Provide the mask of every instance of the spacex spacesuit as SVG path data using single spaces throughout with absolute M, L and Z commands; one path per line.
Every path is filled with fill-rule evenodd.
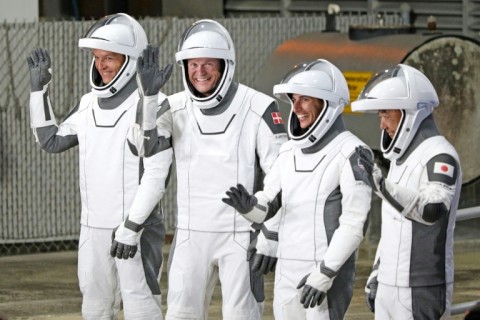
M 79 285 L 83 296 L 81 316 L 85 319 L 113 319 L 119 311 L 121 294 L 125 319 L 162 319 L 159 282 L 162 254 L 165 233 L 161 209 L 157 204 L 165 189 L 165 180 L 171 160 L 172 150 L 168 147 L 152 157 L 143 159 L 138 155 L 139 151 L 127 140 L 139 135 L 137 119 L 139 98 L 135 76 L 136 60 L 147 44 L 145 32 L 137 21 L 125 14 L 116 14 L 100 19 L 79 42 L 79 47 L 124 55 L 125 61 L 111 82 L 104 83 L 97 65 L 94 56 L 90 71 L 92 92 L 85 94 L 63 122 L 57 124 L 48 96 L 48 84 L 51 79 L 50 58 L 46 50 L 36 49 L 28 59 L 31 75 L 32 91 L 30 97 L 31 124 L 36 138 L 43 150 L 54 153 L 63 151 L 79 145 L 79 175 L 82 210 L 78 258 L 78 271 Z M 109 254 L 112 241 L 112 231 L 117 227 L 124 228 L 123 223 L 132 212 L 144 214 L 145 221 L 135 221 L 142 226 L 142 231 L 134 232 L 140 252 L 130 260 L 116 259 Z M 117 240 L 122 241 L 122 233 Z
M 377 319 L 446 319 L 450 317 L 453 281 L 453 241 L 455 220 L 462 180 L 459 158 L 453 146 L 439 133 L 433 118 L 432 111 L 439 103 L 436 92 L 429 80 L 419 71 L 412 67 L 400 64 L 378 74 L 369 81 L 358 98 L 351 106 L 354 111 L 377 111 L 400 110 L 401 114 L 397 129 L 393 137 L 382 128 L 381 147 L 384 157 L 392 161 L 386 179 L 382 175 L 380 170 L 370 159 L 362 160 L 365 169 L 370 172 L 369 181 L 376 192 L 382 199 L 382 216 L 381 237 L 378 247 L 373 271 L 367 282 L 367 303 Z M 363 150 L 359 149 L 359 154 L 363 155 Z
M 309 63 L 299 64 L 285 76 L 281 83 L 274 87 L 274 95 L 292 104 L 288 127 L 290 140 L 282 146 L 280 153 L 271 170 L 265 177 L 263 190 L 250 197 L 256 205 L 245 211 L 244 217 L 258 224 L 271 216 L 270 203 L 281 191 L 282 197 L 282 207 L 275 218 L 279 215 L 278 228 L 269 232 L 278 232 L 278 246 L 274 293 L 274 319 L 343 319 L 352 297 L 355 274 L 355 251 L 363 238 L 371 197 L 371 188 L 362 181 L 353 168 L 358 165 L 359 156 L 355 153 L 355 147 L 365 144 L 345 128 L 341 115 L 344 107 L 349 101 L 348 87 L 343 74 L 330 62 L 320 59 Z M 306 128 L 302 127 L 300 118 L 305 119 L 308 113 L 296 105 L 306 98 L 320 100 L 323 108 L 310 126 Z M 229 189 L 227 202 L 235 206 L 240 202 L 239 191 L 243 187 Z
M 222 286 L 222 309 L 223 319 L 261 319 L 263 310 L 263 284 L 252 278 L 247 257 L 247 249 L 250 243 L 251 231 L 250 224 L 233 209 L 221 201 L 225 188 L 242 182 L 251 192 L 263 180 L 262 172 L 268 172 L 278 154 L 280 147 L 288 138 L 275 100 L 244 85 L 232 81 L 235 67 L 235 52 L 232 40 L 227 30 L 217 22 L 210 20 L 200 20 L 187 29 L 180 41 L 176 55 L 177 63 L 182 67 L 185 90 L 170 96 L 158 112 L 157 126 L 156 130 L 148 130 L 152 124 L 144 124 L 145 133 L 150 139 L 145 142 L 146 155 L 157 153 L 154 135 L 171 136 L 176 162 L 178 223 L 169 259 L 169 278 L 167 319 L 206 319 L 208 311 L 208 306 L 216 282 L 220 279 Z M 215 63 L 221 64 L 218 81 L 211 93 L 200 95 L 189 79 L 189 63 L 194 59 L 206 60 L 201 70 L 202 86 L 212 78 L 204 69 L 216 72 Z M 153 141 L 154 146 L 147 144 Z

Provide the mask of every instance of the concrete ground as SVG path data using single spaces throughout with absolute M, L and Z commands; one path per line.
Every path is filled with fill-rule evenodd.
M 80 319 L 81 298 L 76 273 L 77 256 L 75 251 L 0 257 L 0 319 L 43 320 L 76 320 Z M 455 257 L 456 263 L 456 272 L 454 294 L 454 303 L 460 303 L 480 299 L 480 278 L 478 274 L 480 270 L 480 251 L 478 245 L 464 244 L 457 244 Z M 346 319 L 362 320 L 373 319 L 373 315 L 368 311 L 364 301 L 363 287 L 369 274 L 374 251 L 363 244 L 359 252 L 357 263 L 357 277 L 353 300 L 350 306 Z M 264 319 L 268 320 L 273 319 L 272 306 L 273 274 L 266 276 L 266 295 L 265 314 Z M 209 311 L 210 319 L 221 319 L 221 300 L 218 284 Z M 166 274 L 164 270 L 161 283 L 162 291 L 165 295 L 167 291 Z M 463 319 L 463 314 L 451 317 L 456 320 Z M 165 308 L 166 300 L 164 295 L 163 301 Z

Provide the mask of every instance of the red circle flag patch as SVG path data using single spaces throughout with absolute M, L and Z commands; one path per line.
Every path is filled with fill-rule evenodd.
M 438 174 L 442 174 L 446 175 L 450 177 L 453 177 L 454 173 L 454 167 L 451 165 L 446 163 L 440 162 L 435 162 L 434 164 L 434 168 L 433 172 Z

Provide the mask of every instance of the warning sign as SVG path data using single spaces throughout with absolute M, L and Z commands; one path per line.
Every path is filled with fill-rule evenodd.
M 369 71 L 344 71 L 343 73 L 347 81 L 348 86 L 350 95 L 350 101 L 355 101 L 366 84 L 371 77 L 373 73 Z M 344 112 L 351 113 L 351 109 L 350 105 L 346 106 L 346 107 Z

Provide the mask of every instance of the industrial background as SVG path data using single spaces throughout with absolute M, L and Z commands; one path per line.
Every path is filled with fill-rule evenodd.
M 416 16 L 415 21 L 406 19 L 404 15 L 406 4 L 394 1 L 338 1 L 340 13 L 328 14 L 326 3 L 318 1 L 288 1 L 271 1 L 208 1 L 214 15 L 229 16 L 216 18 L 230 31 L 236 45 L 236 80 L 271 94 L 272 87 L 293 64 L 317 58 L 328 58 L 346 72 L 353 98 L 372 73 L 390 65 L 402 62 L 416 66 L 430 76 L 438 92 L 443 105 L 434 113 L 442 130 L 459 150 L 465 174 L 461 207 L 466 208 L 478 206 L 480 201 L 479 168 L 477 157 L 480 152 L 479 141 L 479 97 L 480 51 L 475 21 L 465 24 L 470 19 L 480 21 L 473 8 L 480 9 L 480 1 L 448 1 L 438 1 L 410 2 L 409 18 Z M 0 255 L 58 250 L 76 248 L 79 231 L 80 203 L 78 185 L 77 149 L 62 154 L 50 155 L 40 150 L 30 130 L 28 111 L 29 79 L 26 57 L 34 47 L 44 47 L 50 51 L 53 63 L 53 78 L 50 88 L 50 96 L 57 119 L 61 120 L 89 88 L 88 71 L 91 60 L 88 52 L 78 49 L 77 43 L 92 23 L 92 20 L 75 20 L 75 16 L 67 16 L 65 12 L 72 8 L 57 7 L 41 8 L 50 1 L 40 1 L 40 11 L 46 13 L 36 22 L 5 22 L 0 25 L 0 75 L 0 164 Z M 179 36 L 196 18 L 161 17 L 137 17 L 145 29 L 151 43 L 161 46 L 161 66 L 173 61 Z M 350 114 L 346 113 L 347 125 L 370 145 L 377 150 L 378 132 L 372 129 L 377 123 L 367 116 Z M 175 225 L 175 180 L 171 179 L 163 204 L 168 229 L 171 234 Z M 181 74 L 178 67 L 163 91 L 168 94 L 182 90 Z M 427 17 L 432 13 L 438 17 L 436 28 L 427 27 Z M 368 237 L 376 240 L 378 231 L 373 220 Z M 91 12 L 92 18 L 108 12 L 108 1 L 104 1 L 103 11 Z M 175 9 L 170 1 L 163 1 L 162 10 L 169 12 Z M 69 12 L 93 11 L 92 4 Z M 465 224 L 467 229 L 478 227 L 478 222 L 472 220 Z M 288 106 L 281 106 L 284 117 L 288 117 Z M 196 8 L 190 8 L 185 14 L 191 13 Z M 465 11 L 466 5 L 474 7 Z M 463 236 L 469 238 L 470 231 Z
M 36 47 L 48 48 L 52 57 L 53 79 L 50 88 L 50 96 L 57 119 L 61 120 L 89 88 L 88 74 L 91 58 L 88 52 L 78 49 L 78 41 L 97 18 L 115 12 L 126 12 L 136 17 L 145 29 L 151 43 L 161 47 L 160 65 L 173 62 L 179 37 L 188 25 L 200 18 L 215 18 L 229 30 L 236 45 L 236 80 L 270 94 L 273 86 L 293 64 L 318 58 L 325 58 L 336 64 L 346 74 L 353 99 L 372 74 L 392 64 L 405 63 L 419 68 L 431 79 L 439 94 L 441 104 L 434 114 L 441 130 L 460 152 L 464 177 L 460 206 L 462 210 L 457 226 L 455 239 L 457 246 L 478 249 L 480 198 L 480 100 L 480 0 L 434 1 L 334 1 L 341 11 L 328 11 L 330 3 L 324 1 L 274 0 L 255 1 L 227 0 L 105 0 L 101 1 L 73 0 L 1 0 L 0 5 L 0 130 L 0 257 L 29 253 L 73 250 L 77 248 L 79 231 L 80 205 L 78 182 L 78 151 L 74 149 L 61 154 L 49 155 L 39 149 L 31 132 L 28 113 L 29 77 L 26 56 Z M 348 126 L 374 149 L 378 149 L 379 138 L 378 121 L 370 116 L 350 113 L 348 107 L 344 116 Z M 171 236 L 175 227 L 175 180 L 171 179 L 163 201 L 167 230 Z M 372 218 L 366 240 L 374 246 L 379 236 L 379 200 L 374 198 Z M 163 89 L 167 95 L 182 90 L 180 67 L 176 67 L 172 77 Z M 288 106 L 280 104 L 284 118 L 288 117 Z

